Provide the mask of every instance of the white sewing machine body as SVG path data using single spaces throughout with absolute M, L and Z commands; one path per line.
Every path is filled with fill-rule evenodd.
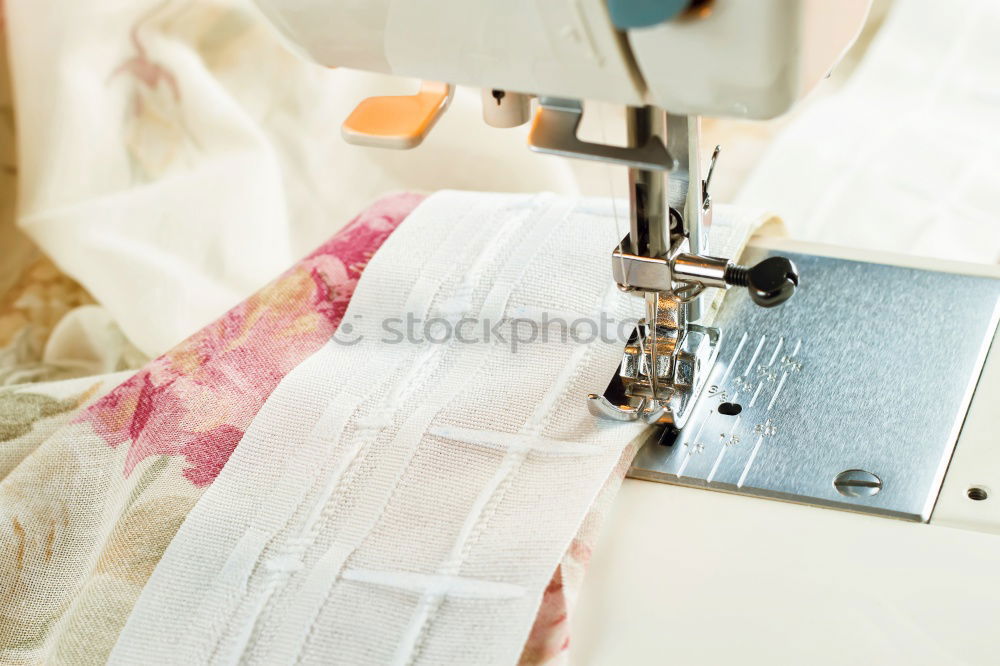
M 636 105 L 649 104 L 678 114 L 771 118 L 783 112 L 824 77 L 858 33 L 871 0 L 755 0 L 751 2 L 719 1 L 707 4 L 711 13 L 705 20 L 683 19 L 627 31 L 624 39 L 608 19 L 607 0 L 479 0 L 425 0 L 419 3 L 402 0 L 258 0 L 260 8 L 303 55 L 322 64 L 522 93 Z
M 682 417 L 650 413 L 647 397 L 604 409 L 613 418 L 644 419 L 681 428 L 671 444 L 646 443 L 629 475 L 662 483 L 627 480 L 593 560 L 576 615 L 572 654 L 578 663 L 843 663 L 986 663 L 997 659 L 992 635 L 1000 615 L 1000 450 L 995 446 L 1000 423 L 1000 345 L 997 336 L 1000 269 L 910 258 L 767 239 L 751 244 L 747 257 L 789 252 L 803 267 L 802 294 L 777 310 L 753 312 L 743 291 L 730 293 L 717 324 L 722 331 Z M 768 118 L 782 113 L 826 75 L 859 32 L 870 0 L 720 0 L 690 3 L 689 11 L 647 27 L 623 28 L 609 16 L 609 0 L 425 0 L 256 0 L 300 52 L 320 63 L 484 88 L 484 117 L 499 127 L 525 122 L 530 96 L 540 95 L 540 108 L 532 140 L 534 149 L 629 166 L 633 249 L 618 251 L 640 267 L 656 263 L 661 287 L 637 289 L 681 313 L 677 346 L 689 321 L 698 321 L 698 308 L 671 291 L 674 282 L 691 285 L 689 263 L 708 276 L 701 288 L 739 284 L 728 279 L 733 263 L 708 256 L 699 229 L 711 219 L 707 182 L 700 177 L 696 122 L 683 116 L 709 115 Z M 629 149 L 573 142 L 581 110 L 577 99 L 669 110 L 670 117 L 633 113 Z M 379 135 L 361 121 L 344 130 L 350 141 L 398 147 L 415 146 L 447 105 L 443 88 L 439 97 L 414 97 L 425 116 L 412 136 Z M 665 242 L 642 245 L 636 238 L 647 229 Z M 632 288 L 624 262 L 616 280 Z M 668 192 L 664 179 L 682 182 Z M 647 206 L 662 197 L 669 207 Z

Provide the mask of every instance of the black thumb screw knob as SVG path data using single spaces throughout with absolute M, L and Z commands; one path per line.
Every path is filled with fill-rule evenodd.
M 766 259 L 751 267 L 730 264 L 725 270 L 725 281 L 730 285 L 747 287 L 751 298 L 758 305 L 764 307 L 774 307 L 786 301 L 792 296 L 799 281 L 799 277 L 797 269 L 791 260 L 779 256 Z

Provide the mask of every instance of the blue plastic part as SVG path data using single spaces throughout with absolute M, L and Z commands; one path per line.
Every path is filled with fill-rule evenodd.
M 671 20 L 681 14 L 689 4 L 688 0 L 608 0 L 608 7 L 612 21 L 619 30 L 647 27 Z

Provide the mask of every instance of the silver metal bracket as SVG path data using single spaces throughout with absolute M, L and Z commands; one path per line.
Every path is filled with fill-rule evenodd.
M 729 286 L 725 275 L 735 267 L 732 262 L 724 258 L 695 255 L 683 251 L 687 246 L 688 240 L 682 237 L 673 247 L 668 257 L 651 257 L 634 254 L 623 249 L 632 245 L 628 234 L 612 253 L 612 276 L 623 291 L 670 292 L 683 303 L 688 303 L 709 287 L 725 288 Z
M 588 407 L 593 415 L 612 420 L 627 421 L 642 420 L 651 424 L 667 425 L 676 428 L 683 427 L 715 361 L 721 335 L 718 329 L 691 324 L 678 328 L 675 317 L 682 305 L 674 300 L 673 310 L 665 302 L 663 311 L 658 307 L 656 334 L 652 335 L 648 321 L 640 322 L 624 352 L 618 373 L 612 381 L 604 395 L 592 394 L 588 396 Z M 657 294 L 660 301 L 668 301 L 671 297 L 667 294 Z
M 537 152 L 567 157 L 601 161 L 639 169 L 654 171 L 669 171 L 675 168 L 676 161 L 658 137 L 652 136 L 640 145 L 632 147 L 623 147 L 582 141 L 577 135 L 583 112 L 582 104 L 577 100 L 548 97 L 542 97 L 528 137 L 528 146 Z
M 760 305 L 774 305 L 788 298 L 798 279 L 791 263 L 751 269 L 734 265 L 726 259 L 700 255 L 707 249 L 707 229 L 712 210 L 708 189 L 719 150 L 715 149 L 707 178 L 701 180 L 699 164 L 699 118 L 673 115 L 649 106 L 626 108 L 629 147 L 620 147 L 583 141 L 577 136 L 584 109 L 580 101 L 542 96 L 529 137 L 529 145 L 534 151 L 628 166 L 630 230 L 613 254 L 611 271 L 621 289 L 643 294 L 649 311 L 625 349 L 619 371 L 603 395 L 590 394 L 588 405 L 595 415 L 614 420 L 640 420 L 682 428 L 714 362 L 720 331 L 693 324 L 700 316 L 699 297 L 707 287 L 748 286 Z

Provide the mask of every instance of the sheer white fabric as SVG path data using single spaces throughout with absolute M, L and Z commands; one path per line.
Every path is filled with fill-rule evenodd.
M 411 151 L 380 150 L 347 145 L 338 128 L 356 104 L 368 96 L 413 92 L 414 81 L 321 67 L 289 53 L 247 0 L 53 0 L 44 2 L 9 2 L 4 9 L 17 123 L 18 226 L 68 274 L 81 283 L 121 327 L 129 341 L 150 357 L 160 354 L 224 313 L 327 238 L 381 195 L 395 190 L 432 191 L 445 187 L 515 191 L 577 191 L 568 162 L 530 153 L 524 146 L 527 128 L 499 131 L 482 123 L 479 91 L 463 89 L 422 147 Z M 18 237 L 0 228 L 4 251 Z M 13 280 L 0 268 L 0 287 Z
M 1000 30 L 1000 4 L 992 0 L 958 0 L 946 4 L 930 0 L 897 1 L 856 70 L 842 88 L 802 110 L 801 115 L 777 137 L 734 201 L 739 205 L 767 207 L 782 216 L 795 238 L 880 250 L 987 263 L 1000 262 L 1000 201 L 995 192 L 1000 170 L 1000 134 L 996 130 L 1000 109 L 1000 51 L 996 36 Z

